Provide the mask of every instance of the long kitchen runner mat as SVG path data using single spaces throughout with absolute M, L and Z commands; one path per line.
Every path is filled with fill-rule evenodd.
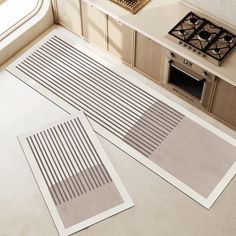
M 56 104 L 71 114 L 83 110 L 96 132 L 100 134 L 126 152 L 131 156 L 150 169 L 195 200 L 207 208 L 211 206 L 235 174 L 236 147 L 235 140 L 165 97 L 140 81 L 120 71 L 109 61 L 100 57 L 84 47 L 80 46 L 80 39 L 69 34 L 69 36 L 54 29 L 45 37 L 8 67 L 8 71 Z
M 132 202 L 104 151 L 87 119 L 81 110 L 77 115 L 54 123 L 19 137 L 19 141 L 21 145 L 31 169 L 40 189 L 60 235 L 70 235 L 80 230 L 133 206 Z

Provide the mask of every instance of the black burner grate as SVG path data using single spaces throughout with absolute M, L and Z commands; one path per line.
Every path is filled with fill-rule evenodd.
M 182 44 L 190 49 L 192 49 L 202 55 L 207 56 L 217 61 L 218 66 L 236 46 L 236 36 L 231 33 L 223 28 L 216 25 L 204 18 L 200 17 L 193 12 L 189 12 L 184 18 L 169 31 L 169 34 L 173 36 L 178 39 L 180 44 Z

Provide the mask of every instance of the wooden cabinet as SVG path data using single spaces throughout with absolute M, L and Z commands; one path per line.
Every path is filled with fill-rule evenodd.
M 77 34 L 81 35 L 81 27 L 80 8 L 80 0 L 56 0 L 56 4 L 55 4 L 57 8 L 58 23 L 72 31 Z
M 131 66 L 133 54 L 133 30 L 129 27 L 122 23 L 116 20 L 109 16 L 108 15 L 107 32 L 107 37 L 108 35 L 107 44 L 108 42 L 107 48 L 109 52 L 110 52 Z
M 156 81 L 160 81 L 161 80 L 161 76 L 162 60 L 163 50 L 162 46 L 145 36 L 137 32 L 136 33 L 135 53 L 134 66 L 135 68 L 149 76 L 152 79 Z
M 103 48 L 106 48 L 106 29 L 107 23 L 106 25 L 107 16 L 102 12 L 96 8 L 92 5 L 85 2 L 86 1 L 81 0 L 81 14 L 82 28 L 83 36 L 89 41 Z
M 211 110 L 212 113 L 217 116 L 236 128 L 236 87 L 228 83 L 221 79 L 217 79 L 217 83 L 212 105 Z

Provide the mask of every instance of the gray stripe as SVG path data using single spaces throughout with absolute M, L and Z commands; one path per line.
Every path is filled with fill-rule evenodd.
M 61 39 L 56 36 L 54 36 L 37 49 L 16 67 L 21 71 L 64 100 L 77 109 L 83 109 L 86 115 L 97 123 L 147 157 L 161 144 L 172 130 L 177 126 L 184 116 L 180 113 L 117 74 Z M 94 168 L 90 175 L 91 181 L 90 185 L 97 186 L 101 184 L 98 180 L 98 177 L 106 177 L 101 169 Z M 84 156 L 88 156 L 92 154 L 89 143 L 85 141 L 81 147 L 81 152 Z M 77 123 L 76 129 L 83 135 L 84 134 Z M 102 184 L 105 179 L 101 178 Z M 84 150 L 86 146 L 86 153 Z
M 80 196 L 87 193 L 93 189 L 99 188 L 113 181 L 112 180 L 100 158 L 100 157 L 93 146 L 91 141 L 87 133 L 78 119 L 74 119 L 42 131 L 31 136 L 27 137 L 27 141 L 44 179 L 51 194 L 54 202 L 56 205 L 60 205 L 61 203 Z

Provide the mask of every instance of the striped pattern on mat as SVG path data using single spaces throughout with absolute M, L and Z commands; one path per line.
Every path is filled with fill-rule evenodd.
M 169 182 L 205 207 L 209 209 L 235 174 L 236 167 L 235 156 L 235 141 L 231 138 L 209 124 L 193 115 L 183 108 L 181 113 L 177 106 L 171 101 L 133 77 L 119 75 L 122 71 L 117 72 L 113 64 L 103 59 L 81 45 L 75 36 L 69 34 L 68 37 L 63 33 L 54 30 L 8 67 L 8 71 L 72 115 L 82 109 L 91 123 L 94 130 L 127 153 L 148 168 Z M 98 189 L 105 187 L 113 182 L 109 182 Z M 83 197 L 82 191 L 79 196 Z
M 149 157 L 153 151 L 157 149 L 160 144 L 185 116 L 169 106 L 101 64 L 66 42 L 58 36 L 54 35 L 18 65 L 16 68 L 25 74 L 77 109 L 82 109 L 88 117 L 97 123 L 147 157 Z
M 87 134 L 79 119 L 77 118 L 65 122 L 54 127 L 49 128 L 40 132 L 27 137 L 27 141 L 50 192 L 55 204 L 57 205 L 70 200 L 102 186 L 112 181 L 112 180 L 95 148 Z
M 78 112 L 77 116 L 73 116 L 51 124 L 21 136 L 19 140 L 28 162 L 46 202 L 60 235 L 70 235 L 77 231 L 87 227 L 133 206 L 132 202 L 106 155 L 93 130 L 83 112 Z

